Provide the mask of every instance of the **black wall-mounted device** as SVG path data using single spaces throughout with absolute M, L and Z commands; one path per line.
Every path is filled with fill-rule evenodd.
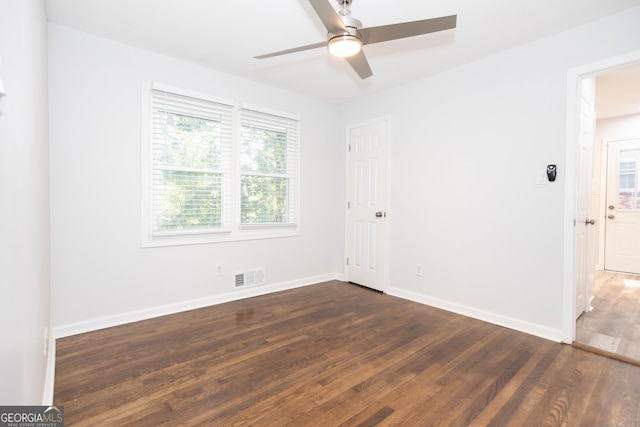
M 555 164 L 549 164 L 551 165 L 547 165 L 547 177 L 549 182 L 552 182 L 556 180 L 557 172 L 557 168 Z

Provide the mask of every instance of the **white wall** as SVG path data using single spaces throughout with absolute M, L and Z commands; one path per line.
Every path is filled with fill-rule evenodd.
M 567 70 L 640 49 L 639 7 L 609 18 L 336 108 L 293 93 L 50 24 L 51 187 L 53 323 L 60 333 L 71 333 L 182 308 L 246 295 L 232 292 L 231 271 L 265 266 L 270 289 L 305 284 L 331 277 L 344 269 L 344 131 L 349 125 L 385 116 L 391 117 L 390 204 L 388 208 L 390 229 L 389 292 L 554 339 L 561 339 L 563 309 L 565 169 Z M 303 118 L 303 235 L 295 238 L 192 246 L 140 249 L 140 82 L 152 80 L 300 114 Z M 536 173 L 551 163 L 559 164 L 559 179 L 554 183 L 536 186 Z M 214 276 L 215 264 L 223 263 L 226 274 L 221 278 Z M 424 265 L 424 277 L 414 276 L 416 262 Z
M 44 352 L 44 329 L 50 327 L 49 244 L 48 130 L 47 105 L 47 61 L 46 20 L 44 4 L 41 0 L 0 0 L 0 56 L 2 63 L 0 73 L 7 95 L 0 98 L 0 283 L 2 303 L 0 310 L 0 379 L 0 405 L 39 405 L 43 403 L 47 362 Z
M 563 237 L 564 225 L 567 74 L 569 69 L 640 49 L 640 7 L 625 12 L 410 84 L 349 103 L 339 109 L 340 126 L 344 126 L 387 115 L 391 116 L 391 189 L 388 221 L 391 232 L 389 292 L 557 340 L 561 339 L 563 307 Z M 558 164 L 559 177 L 556 182 L 536 186 L 536 172 L 545 170 L 546 164 Z M 424 277 L 414 276 L 416 263 L 424 264 Z
M 313 283 L 335 277 L 342 264 L 343 254 L 343 134 L 333 125 L 335 115 L 331 106 L 297 94 L 103 39 L 57 25 L 49 24 L 50 117 L 53 322 L 58 334 L 62 335 L 194 306 L 251 295 L 233 290 L 232 272 L 257 267 L 266 268 L 267 288 L 253 291 L 260 292 Z M 302 116 L 302 203 L 301 210 L 302 232 L 300 237 L 212 244 L 141 249 L 140 119 L 142 81 L 154 81 L 296 114 Z M 217 262 L 223 265 L 225 273 L 221 278 L 214 275 Z

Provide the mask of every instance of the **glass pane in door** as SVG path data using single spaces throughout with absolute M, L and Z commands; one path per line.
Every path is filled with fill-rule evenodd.
M 619 152 L 619 161 L 618 168 L 619 172 L 618 187 L 618 210 L 640 210 L 639 189 L 638 180 L 640 169 L 640 150 L 623 150 Z

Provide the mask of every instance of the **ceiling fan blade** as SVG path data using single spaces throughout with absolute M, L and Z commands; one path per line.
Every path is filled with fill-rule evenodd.
M 372 71 L 366 58 L 362 50 L 358 54 L 345 58 L 347 61 L 360 77 L 361 79 L 365 79 L 373 75 Z
M 442 17 L 389 25 L 367 28 L 363 28 L 358 30 L 363 40 L 363 45 L 382 42 L 436 32 L 451 29 L 456 27 L 457 15 L 451 15 Z
M 309 2 L 314 9 L 317 15 L 319 16 L 327 30 L 331 33 L 338 34 L 348 32 L 342 20 L 327 0 L 309 0 Z
M 302 51 L 309 50 L 321 47 L 326 47 L 327 43 L 325 42 L 321 42 L 315 44 L 303 46 L 295 48 L 285 50 L 257 56 L 254 57 L 254 59 L 264 59 L 268 58 Z

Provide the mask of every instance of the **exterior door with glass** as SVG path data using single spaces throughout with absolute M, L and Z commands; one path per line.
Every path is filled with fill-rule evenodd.
M 605 269 L 636 274 L 640 274 L 640 139 L 631 139 L 608 142 L 607 190 L 605 216 Z

